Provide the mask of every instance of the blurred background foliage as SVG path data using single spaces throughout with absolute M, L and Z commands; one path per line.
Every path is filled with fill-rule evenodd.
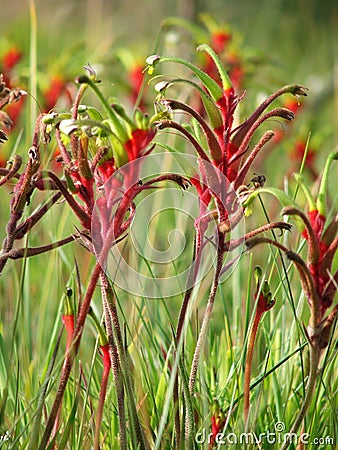
M 337 52 L 338 6 L 334 0 L 323 1 L 319 0 L 263 0 L 259 2 L 251 0 L 211 0 L 206 2 L 201 0 L 121 1 L 88 0 L 84 1 L 69 0 L 49 1 L 36 0 L 35 5 L 37 16 L 37 59 L 38 81 L 41 89 L 47 86 L 51 76 L 59 75 L 71 80 L 82 71 L 82 66 L 89 61 L 94 65 L 103 81 L 117 85 L 113 94 L 119 97 L 126 79 L 125 66 L 132 63 L 131 58 L 143 65 L 146 56 L 152 53 L 162 23 L 167 17 L 176 16 L 201 24 L 201 15 L 208 14 L 221 25 L 229 25 L 236 39 L 237 45 L 251 64 L 247 71 L 251 73 L 244 86 L 248 90 L 247 97 L 257 103 L 258 98 L 284 84 L 301 83 L 310 88 L 309 101 L 312 116 L 306 122 L 305 134 L 311 131 L 315 147 L 325 146 L 329 152 L 337 141 L 337 127 L 331 124 L 337 120 L 338 113 L 337 90 Z M 13 46 L 17 47 L 23 54 L 18 71 L 21 78 L 29 77 L 30 54 L 30 4 L 29 0 L 15 0 L 2 3 L 0 18 L 1 33 L 0 46 L 0 55 Z M 194 45 L 188 32 L 177 28 L 172 28 L 162 36 L 159 51 L 194 59 Z M 321 130 L 319 136 L 315 135 L 317 130 Z

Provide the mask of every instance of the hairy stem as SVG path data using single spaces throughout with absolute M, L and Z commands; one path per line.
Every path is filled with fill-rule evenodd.
M 108 344 L 104 346 L 101 346 L 103 365 L 104 368 L 101 380 L 99 399 L 98 406 L 96 413 L 96 418 L 94 438 L 94 450 L 100 450 L 100 432 L 103 414 L 106 395 L 109 374 L 111 366 L 111 363 Z
M 196 345 L 191 368 L 189 380 L 189 388 L 190 394 L 194 393 L 195 386 L 198 366 L 201 354 L 206 337 L 213 308 L 217 290 L 219 281 L 219 276 L 221 271 L 223 260 L 224 252 L 223 247 L 224 235 L 219 232 L 219 246 L 217 254 L 217 261 L 212 285 L 209 297 L 204 315 L 202 324 Z
M 52 408 L 47 422 L 46 427 L 39 446 L 37 450 L 45 450 L 57 416 L 64 394 L 74 360 L 78 352 L 82 336 L 84 325 L 90 305 L 101 271 L 101 264 L 96 263 L 90 279 L 89 285 L 80 308 L 75 328 L 71 350 L 67 354 L 64 363 L 64 367 Z
M 117 348 L 117 341 L 120 341 L 120 347 L 122 347 L 122 339 L 119 321 L 116 306 L 115 299 L 107 278 L 102 271 L 101 276 L 103 305 L 104 311 L 106 328 L 108 337 L 110 356 L 114 381 L 116 391 L 119 426 L 119 434 L 120 440 L 119 444 L 121 450 L 127 450 L 127 429 L 125 409 L 124 398 L 124 388 L 119 356 Z

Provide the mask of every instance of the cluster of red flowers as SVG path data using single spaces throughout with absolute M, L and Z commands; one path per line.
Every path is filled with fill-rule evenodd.
M 13 79 L 13 73 L 16 67 L 21 60 L 23 55 L 22 51 L 15 47 L 12 47 L 6 52 L 2 56 L 0 62 L 0 72 L 3 76 L 3 80 L 9 89 L 14 88 Z M 14 127 L 17 123 L 23 108 L 24 107 L 25 97 L 21 96 L 17 101 L 10 104 L 6 107 L 6 111 L 10 118 L 12 122 L 11 126 Z
M 68 80 L 64 77 L 60 75 L 52 75 L 49 84 L 41 93 L 42 110 L 47 112 L 54 108 L 61 96 L 66 95 L 69 105 L 72 103 L 71 93 L 67 89 L 67 84 Z M 9 89 L 13 88 L 14 86 L 15 71 L 23 58 L 23 51 L 15 46 L 13 46 L 3 54 L 0 60 L 0 71 L 3 75 L 3 79 Z M 21 97 L 18 101 L 7 106 L 6 110 L 13 123 L 12 127 L 14 127 L 18 122 L 24 106 L 25 97 Z
M 308 214 L 309 227 L 304 229 L 303 234 L 307 241 L 309 246 L 308 260 L 307 264 L 313 280 L 321 306 L 321 315 L 323 317 L 332 304 L 334 294 L 336 290 L 330 275 L 333 259 L 337 245 L 337 240 L 336 231 L 337 225 L 336 218 L 328 226 L 326 217 L 317 208 L 309 211 Z M 309 301 L 313 301 L 310 297 Z

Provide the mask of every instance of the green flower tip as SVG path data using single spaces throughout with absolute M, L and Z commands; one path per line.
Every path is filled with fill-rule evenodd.
M 254 277 L 257 284 L 258 284 L 260 279 L 261 279 L 262 275 L 262 270 L 260 266 L 255 266 L 254 271 Z
M 67 316 L 70 316 L 74 314 L 73 307 L 71 300 L 73 293 L 72 289 L 70 287 L 66 287 L 65 290 L 65 296 L 64 303 L 63 314 Z
M 213 416 L 218 415 L 220 411 L 219 404 L 217 399 L 214 399 L 211 407 L 212 413 Z
M 273 307 L 275 303 L 275 298 L 272 297 L 272 293 L 270 292 L 268 292 L 264 297 L 265 299 L 267 310 Z
M 272 295 L 270 291 L 270 288 L 267 280 L 265 280 L 262 287 L 262 292 L 264 296 L 269 303 L 270 299 L 271 301 Z
M 95 70 L 92 65 L 88 62 L 86 66 L 83 66 L 83 67 L 87 72 L 90 79 L 96 81 L 97 79 L 97 74 Z
M 100 83 L 100 80 L 97 79 L 97 74 L 93 67 L 92 67 L 90 63 L 87 63 L 87 65 L 82 67 L 87 71 L 87 75 L 82 75 L 76 78 L 75 81 L 76 83 L 81 84 L 88 84 L 90 85 L 94 83 Z
M 59 115 L 55 112 L 51 112 L 53 113 L 45 114 L 42 118 L 42 122 L 47 125 L 49 125 L 54 124 L 55 118 Z
M 152 75 L 154 71 L 155 66 L 158 64 L 161 58 L 159 55 L 150 55 L 150 56 L 146 58 L 147 69 L 146 69 L 149 75 Z
M 159 93 L 159 94 L 163 94 L 168 87 L 169 87 L 170 83 L 169 81 L 160 81 L 162 82 L 158 82 L 154 87 L 155 91 Z

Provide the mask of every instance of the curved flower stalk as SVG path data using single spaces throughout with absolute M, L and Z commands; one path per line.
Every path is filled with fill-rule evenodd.
M 285 108 L 268 108 L 277 98 L 287 93 L 297 96 L 307 96 L 306 88 L 297 84 L 283 87 L 271 95 L 243 122 L 239 126 L 235 126 L 235 113 L 238 105 L 242 98 L 237 95 L 229 77 L 216 53 L 210 46 L 203 44 L 198 47 L 199 51 L 205 52 L 213 63 L 218 77 L 217 81 L 208 74 L 189 62 L 179 58 L 154 55 L 147 59 L 148 68 L 152 74 L 158 64 L 168 62 L 180 64 L 191 70 L 200 84 L 190 80 L 176 79 L 159 83 L 155 88 L 159 93 L 157 102 L 171 114 L 177 111 L 185 112 L 191 119 L 191 126 L 185 126 L 172 119 L 159 120 L 159 129 L 176 129 L 191 143 L 199 158 L 199 172 L 189 178 L 198 192 L 200 203 L 199 216 L 195 222 L 196 234 L 195 259 L 197 263 L 204 245 L 205 233 L 210 221 L 217 220 L 216 241 L 217 254 L 213 281 L 196 345 L 190 372 L 189 385 L 190 395 L 194 394 L 198 364 L 206 337 L 221 275 L 224 271 L 223 262 L 225 254 L 237 247 L 247 238 L 273 228 L 290 229 L 282 223 L 270 224 L 265 228 L 255 230 L 240 239 L 233 241 L 229 240 L 229 233 L 235 230 L 241 219 L 245 208 L 242 203 L 247 197 L 265 182 L 265 176 L 254 177 L 249 184 L 244 184 L 253 162 L 262 149 L 274 136 L 273 130 L 266 131 L 256 142 L 251 149 L 252 141 L 259 127 L 270 118 L 279 118 L 290 121 L 294 118 L 293 112 Z M 192 105 L 165 96 L 168 88 L 178 83 L 186 83 L 194 88 L 204 104 L 208 119 L 204 118 Z M 176 335 L 177 342 L 181 339 L 184 320 L 192 290 L 186 292 L 181 308 Z
M 328 173 L 333 161 L 338 159 L 338 152 L 332 152 L 329 157 L 324 169 L 318 194 L 315 200 L 304 183 L 300 175 L 296 175 L 296 180 L 304 192 L 308 202 L 309 209 L 306 214 L 297 206 L 285 206 L 282 212 L 283 215 L 292 216 L 298 219 L 296 223 L 302 227 L 302 236 L 306 239 L 308 249 L 306 260 L 298 254 L 280 245 L 277 246 L 295 266 L 298 272 L 302 288 L 308 302 L 310 310 L 310 317 L 308 325 L 305 331 L 309 343 L 310 365 L 305 396 L 300 410 L 291 428 L 290 433 L 296 433 L 302 422 L 310 405 L 315 388 L 321 353 L 328 345 L 333 324 L 337 318 L 338 310 L 338 305 L 333 306 L 334 298 L 337 292 L 338 278 L 338 271 L 332 274 L 333 262 L 338 246 L 338 218 L 336 214 L 329 223 L 326 211 L 326 197 L 328 182 Z M 247 241 L 248 248 L 252 248 L 259 244 L 266 243 L 276 245 L 275 241 L 265 238 L 258 237 Z M 275 189 L 274 195 L 285 199 L 285 194 Z M 249 205 L 258 193 L 254 193 L 247 200 L 245 204 Z M 283 450 L 287 448 L 287 444 L 282 446 Z

